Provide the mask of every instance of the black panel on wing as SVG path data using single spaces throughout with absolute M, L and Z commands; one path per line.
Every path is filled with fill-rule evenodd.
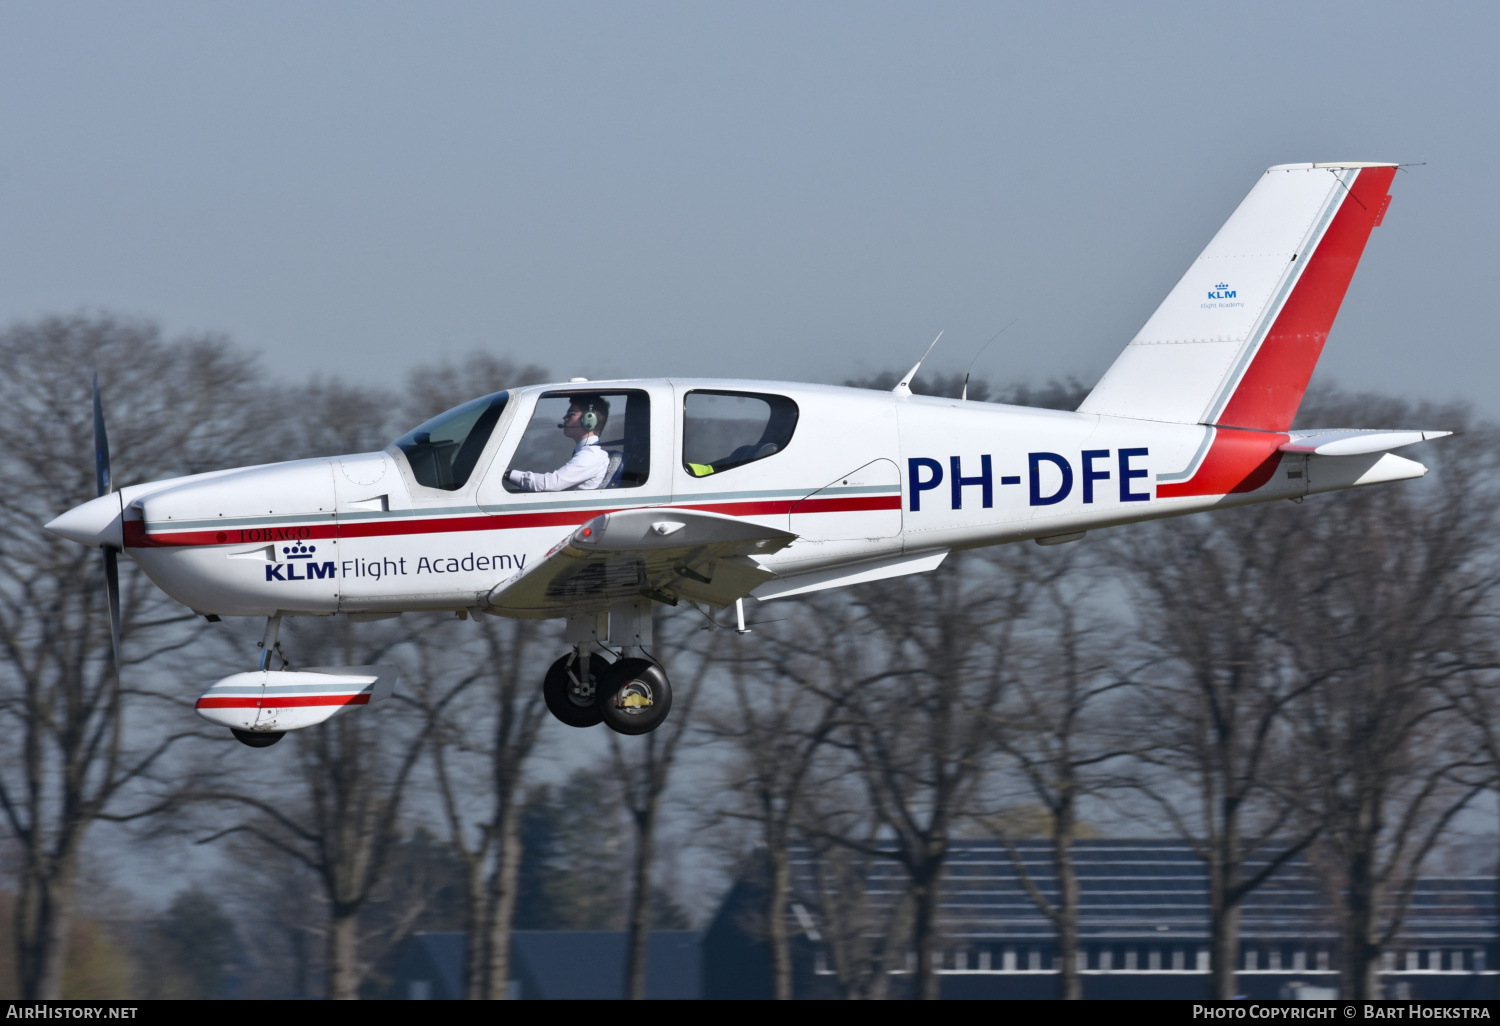
M 604 596 L 615 598 L 632 597 L 639 593 L 639 583 L 646 567 L 641 560 L 628 557 L 617 562 L 587 561 L 551 580 L 547 585 L 546 594 L 548 598 L 565 602 L 592 599 Z
M 614 600 L 641 595 L 668 602 L 684 599 L 722 608 L 776 576 L 758 565 L 752 557 L 777 552 L 796 538 L 793 534 L 729 516 L 701 511 L 658 507 L 605 514 L 582 525 L 538 563 L 491 591 L 484 601 L 491 610 L 504 615 L 533 618 L 557 617 L 606 608 Z

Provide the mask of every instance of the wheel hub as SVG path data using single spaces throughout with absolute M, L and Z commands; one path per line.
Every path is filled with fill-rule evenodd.
M 654 704 L 649 687 L 639 681 L 635 681 L 620 690 L 616 695 L 614 701 L 616 708 L 631 715 L 638 715 Z

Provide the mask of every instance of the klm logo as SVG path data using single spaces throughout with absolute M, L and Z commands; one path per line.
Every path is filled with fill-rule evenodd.
M 1228 284 L 1222 282 L 1215 285 L 1213 290 L 1208 292 L 1208 299 L 1215 300 L 1233 299 L 1237 297 L 1237 290 L 1230 289 Z
M 335 575 L 335 564 L 331 561 L 318 561 L 316 554 L 316 546 L 301 544 L 282 547 L 282 552 L 288 560 L 304 560 L 309 562 L 301 564 L 306 574 L 297 574 L 298 564 L 289 562 L 285 564 L 270 563 L 265 567 L 266 581 L 296 581 L 318 579 L 332 579 Z
M 307 572 L 303 574 L 298 574 L 299 564 L 266 564 L 265 569 L 265 581 L 296 581 L 320 579 L 330 579 L 336 577 L 336 564 L 332 561 L 302 563 L 301 568 Z

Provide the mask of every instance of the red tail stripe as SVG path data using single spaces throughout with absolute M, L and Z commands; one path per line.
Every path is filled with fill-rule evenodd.
M 1373 227 L 1380 221 L 1389 198 L 1386 194 L 1395 173 L 1394 167 L 1362 168 L 1312 255 L 1303 255 L 1307 265 L 1216 423 L 1267 431 L 1289 430 Z
M 1234 494 L 1254 491 L 1269 481 L 1279 465 L 1281 457 L 1279 446 L 1290 439 L 1286 434 L 1248 431 L 1220 428 L 1216 432 L 1209 450 L 1195 475 L 1187 481 L 1157 484 L 1157 498 L 1189 496 Z

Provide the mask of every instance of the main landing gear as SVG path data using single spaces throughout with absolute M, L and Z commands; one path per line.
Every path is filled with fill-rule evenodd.
M 669 713 L 672 699 L 669 681 L 661 665 L 646 655 L 644 648 L 651 643 L 651 601 L 645 598 L 615 603 L 607 614 L 576 616 L 568 618 L 568 639 L 574 650 L 553 663 L 544 679 L 543 692 L 548 709 L 557 720 L 574 727 L 591 727 L 602 722 L 618 733 L 629 735 L 647 734 L 661 724 Z M 619 655 L 612 663 L 595 651 L 607 641 L 619 646 Z

